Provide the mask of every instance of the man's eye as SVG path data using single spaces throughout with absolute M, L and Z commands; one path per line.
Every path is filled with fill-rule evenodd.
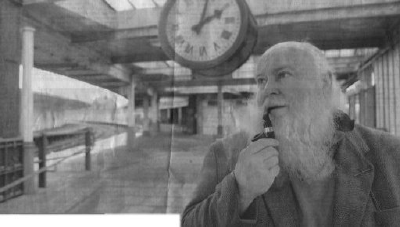
M 257 85 L 260 86 L 264 86 L 266 84 L 267 80 L 264 78 L 261 77 L 257 78 Z
M 287 78 L 285 77 L 291 76 L 291 73 L 286 71 L 282 71 L 277 74 L 277 78 L 280 79 Z

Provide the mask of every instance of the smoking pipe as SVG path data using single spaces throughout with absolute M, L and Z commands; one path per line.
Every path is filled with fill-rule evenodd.
M 263 126 L 264 128 L 262 133 L 255 135 L 251 141 L 254 142 L 258 140 L 258 139 L 265 138 L 275 138 L 275 134 L 273 129 L 271 121 L 269 117 L 269 113 L 265 113 L 263 116 Z

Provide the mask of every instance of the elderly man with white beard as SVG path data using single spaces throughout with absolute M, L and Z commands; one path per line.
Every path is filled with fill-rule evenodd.
M 400 142 L 399 138 L 377 130 L 354 124 L 345 113 L 341 111 L 341 90 L 323 53 L 310 43 L 286 42 L 273 46 L 262 55 L 258 64 L 255 78 L 258 84 L 257 107 L 247 119 L 247 128 L 229 137 L 219 140 L 212 145 L 204 160 L 203 166 L 194 196 L 183 212 L 182 219 L 182 226 L 192 227 L 201 226 L 332 226 L 400 226 Z M 262 117 L 265 113 L 270 117 L 276 138 L 264 138 L 251 142 L 254 135 L 262 130 Z

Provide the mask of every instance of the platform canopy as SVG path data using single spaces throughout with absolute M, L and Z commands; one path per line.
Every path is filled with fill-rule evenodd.
M 400 16 L 400 0 L 338 0 L 334 1 L 328 0 L 272 0 L 268 1 L 246 0 L 258 24 L 259 36 L 253 55 L 245 65 L 231 76 L 223 78 L 219 81 L 192 74 L 191 70 L 176 64 L 162 51 L 158 35 L 158 22 L 161 10 L 167 0 L 92 0 L 88 1 L 76 0 L 12 0 L 23 7 L 23 23 L 36 27 L 35 44 L 35 67 L 61 74 L 102 87 L 126 96 L 125 88 L 132 80 L 136 82 L 138 93 L 146 93 L 148 87 L 152 87 L 160 93 L 177 92 L 184 91 L 183 87 L 215 86 L 218 82 L 230 86 L 255 84 L 251 77 L 257 57 L 274 43 L 291 40 L 303 40 L 308 41 L 323 49 L 341 79 L 348 83 L 356 78 L 356 72 L 361 62 L 369 58 L 381 47 L 388 43 L 392 27 L 399 26 Z

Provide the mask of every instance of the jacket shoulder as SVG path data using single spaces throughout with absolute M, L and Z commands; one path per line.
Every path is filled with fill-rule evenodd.
M 379 209 L 385 210 L 386 209 L 391 209 L 400 206 L 400 138 L 392 134 L 363 126 L 358 126 L 355 130 L 363 139 L 369 149 L 365 155 L 374 167 L 374 182 L 372 188 L 373 194 Z
M 364 126 L 358 125 L 356 125 L 355 130 L 357 134 L 361 137 L 371 151 L 375 153 L 387 152 L 394 153 L 391 155 L 400 156 L 400 137 L 391 134 L 387 132 Z

